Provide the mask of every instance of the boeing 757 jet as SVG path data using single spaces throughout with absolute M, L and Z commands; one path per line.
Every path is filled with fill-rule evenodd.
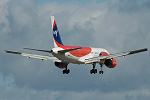
M 93 67 L 90 71 L 91 74 L 95 74 L 97 73 L 96 64 L 97 62 L 100 66 L 100 70 L 99 73 L 102 74 L 103 74 L 103 65 L 107 66 L 109 68 L 114 68 L 117 64 L 116 60 L 114 58 L 120 57 L 124 57 L 124 56 L 138 53 L 146 51 L 148 51 L 148 49 L 147 48 L 131 51 L 124 52 L 112 54 L 109 54 L 109 53 L 106 49 L 100 48 L 83 47 L 79 46 L 65 46 L 61 40 L 61 39 L 58 28 L 55 21 L 54 16 L 51 16 L 52 30 L 54 46 L 55 47 L 50 50 L 41 50 L 37 49 L 25 48 L 24 49 L 32 50 L 44 52 L 50 53 L 54 56 L 41 55 L 25 53 L 13 51 L 6 50 L 5 49 L 6 53 L 18 54 L 24 56 L 25 56 L 28 58 L 35 58 L 43 60 L 53 60 L 55 66 L 59 68 L 64 69 L 63 72 L 63 74 L 67 74 L 70 73 L 70 69 L 69 71 L 68 66 L 69 63 L 78 64 L 92 64 L 93 66 Z

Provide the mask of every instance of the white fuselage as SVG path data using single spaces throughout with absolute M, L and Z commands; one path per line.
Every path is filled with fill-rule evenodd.
M 63 48 L 59 47 L 55 48 L 52 49 L 53 53 L 52 51 L 53 56 L 57 57 L 58 59 L 64 62 L 78 64 L 85 64 L 85 59 L 96 57 L 103 55 L 100 53 L 105 52 L 108 54 L 109 54 L 108 51 L 102 48 L 91 48 L 91 52 L 87 53 L 89 54 L 84 55 L 85 52 L 86 54 L 86 49 L 83 51 L 78 51 L 80 50 L 76 51 L 77 52 L 73 51 L 72 51 L 64 53 L 60 53 L 57 51 L 64 50 Z M 74 52 L 77 54 L 71 54 L 71 52 Z M 100 61 L 99 62 L 100 64 Z

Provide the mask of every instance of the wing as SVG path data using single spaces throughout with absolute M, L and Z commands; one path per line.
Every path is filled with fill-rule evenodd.
M 51 56 L 43 55 L 32 54 L 19 52 L 13 51 L 11 51 L 5 50 L 7 54 L 8 53 L 16 54 L 20 55 L 30 58 L 34 58 L 43 60 L 47 60 L 60 61 L 60 60 L 55 57 Z
M 142 52 L 147 51 L 149 50 L 146 48 L 138 50 L 137 50 L 125 52 L 113 54 L 108 55 L 104 56 L 100 56 L 86 59 L 85 58 L 85 62 L 86 64 L 91 63 L 98 62 L 103 59 L 109 59 L 119 57 L 124 57 L 124 56 L 133 54 Z

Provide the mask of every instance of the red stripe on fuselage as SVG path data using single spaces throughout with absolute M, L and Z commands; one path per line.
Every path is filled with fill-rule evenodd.
M 76 57 L 82 57 L 88 55 L 90 52 L 91 54 L 92 49 L 89 47 L 82 47 L 81 49 L 70 51 L 69 53 Z M 79 46 L 64 46 L 60 47 L 63 48 L 65 51 L 67 49 L 80 48 Z
M 76 57 L 82 57 L 88 55 L 90 52 L 91 54 L 92 49 L 89 47 L 82 47 L 81 49 L 70 51 L 69 53 Z M 55 42 L 57 46 L 65 50 L 70 49 L 77 48 L 81 48 L 78 46 L 64 46 L 60 44 L 54 39 Z

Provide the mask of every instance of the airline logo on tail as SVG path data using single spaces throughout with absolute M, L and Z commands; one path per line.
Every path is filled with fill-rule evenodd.
M 53 35 L 54 43 L 54 47 L 59 47 L 63 46 L 63 44 L 61 40 L 60 36 L 56 22 L 53 15 L 52 17 L 51 15 L 52 28 Z

